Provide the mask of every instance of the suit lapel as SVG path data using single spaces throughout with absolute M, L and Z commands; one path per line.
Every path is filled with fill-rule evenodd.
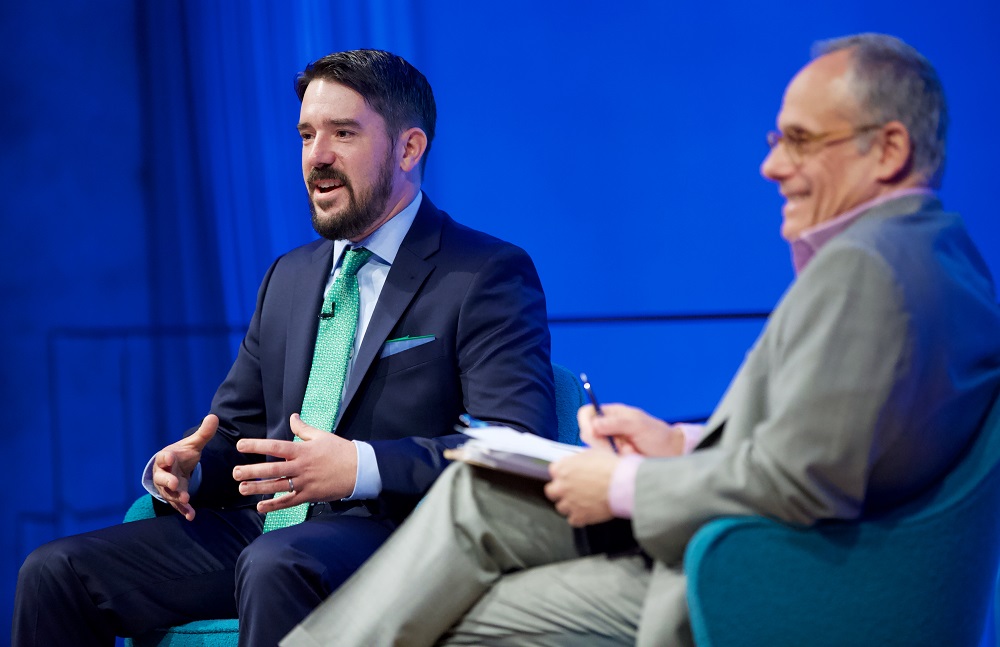
M 303 278 L 294 285 L 288 313 L 288 332 L 285 352 L 284 397 L 285 411 L 290 412 L 300 412 L 310 372 L 315 345 L 319 314 L 332 263 L 333 243 L 325 240 L 313 252 Z
M 416 295 L 421 286 L 435 267 L 433 263 L 425 260 L 439 249 L 443 220 L 443 216 L 424 194 L 421 205 L 408 233 L 403 240 L 385 282 L 347 382 L 335 429 L 357 393 L 365 375 L 372 366 L 389 335 Z

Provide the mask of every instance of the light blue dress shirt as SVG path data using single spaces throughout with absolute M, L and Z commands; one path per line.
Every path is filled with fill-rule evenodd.
M 333 263 L 325 292 L 331 288 L 339 272 L 344 253 L 350 247 L 364 247 L 372 252 L 372 256 L 360 269 L 357 275 L 359 286 L 359 318 L 352 355 L 347 370 L 347 375 L 351 374 L 355 359 L 362 343 L 382 289 L 400 246 L 411 226 L 422 201 L 422 191 L 410 204 L 367 237 L 356 243 L 346 240 L 334 241 Z M 354 440 L 357 453 L 357 471 L 354 491 L 344 500 L 359 500 L 375 498 L 381 493 L 382 485 L 374 450 L 368 442 Z M 162 500 L 152 480 L 154 455 L 147 464 L 142 479 L 143 487 L 155 497 Z M 201 464 L 192 473 L 189 483 L 189 493 L 193 495 L 198 489 L 201 479 Z

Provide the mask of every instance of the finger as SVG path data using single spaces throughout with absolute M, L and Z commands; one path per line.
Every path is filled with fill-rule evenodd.
M 577 412 L 577 420 L 581 438 L 585 443 L 590 444 L 590 438 L 592 437 L 591 426 L 593 420 L 596 416 L 596 411 L 593 405 L 588 404 L 580 407 Z
M 188 504 L 184 503 L 170 502 L 170 505 L 182 515 L 187 521 L 192 521 L 195 516 L 195 511 L 193 507 Z
M 622 436 L 631 437 L 662 421 L 635 407 L 616 403 L 604 406 L 604 415 L 594 420 L 594 429 L 597 434 L 607 436 Z
M 307 501 L 297 490 L 295 493 L 290 493 L 283 496 L 276 496 L 270 499 L 266 499 L 259 502 L 256 507 L 258 512 L 266 514 L 274 511 L 296 506 Z
M 256 495 L 265 495 L 290 492 L 290 479 L 286 477 L 281 477 L 275 479 L 248 481 L 241 482 L 239 486 L 240 493 L 245 496 Z
M 158 491 L 163 499 L 170 503 L 187 504 L 190 500 L 190 494 L 185 490 L 178 490 L 160 487 L 157 487 Z
M 564 500 L 556 502 L 555 507 L 558 512 L 566 518 L 572 511 L 570 504 Z
M 233 478 L 238 481 L 247 481 L 265 479 L 277 479 L 289 477 L 289 466 L 287 461 L 268 461 L 268 462 L 249 465 L 242 465 L 238 466 L 233 469 Z
M 590 448 L 609 452 L 613 452 L 621 449 L 621 442 L 619 441 L 617 436 L 606 436 L 594 435 L 592 434 L 590 438 L 585 444 Z M 611 438 L 615 438 L 616 444 L 613 448 Z
M 269 439 L 241 439 L 237 444 L 237 450 L 243 453 L 259 454 L 288 459 L 293 458 L 296 454 L 295 442 Z
M 168 475 L 167 484 L 158 483 L 154 481 L 154 484 L 164 499 L 181 503 L 187 503 L 190 499 L 190 494 L 188 491 L 188 481 L 185 479 L 180 479 L 173 475 Z
M 152 481 L 154 485 L 159 488 L 175 490 L 179 485 L 179 479 L 172 473 L 163 469 L 154 469 Z
M 629 420 L 628 413 L 631 408 L 621 404 L 609 404 L 602 407 L 603 415 L 598 416 L 595 412 L 588 422 L 588 432 L 585 436 L 581 430 L 581 437 L 587 445 L 609 451 L 616 451 L 616 447 L 612 445 L 611 437 L 618 442 Z
M 622 439 L 617 439 L 616 443 L 617 443 L 618 454 L 622 456 L 641 455 L 637 448 L 633 444 Z
M 549 500 L 554 502 L 558 502 L 559 498 L 559 494 L 560 490 L 554 481 L 549 481 L 544 487 L 544 491 L 545 495 Z
M 601 438 L 621 433 L 622 421 L 606 415 L 593 420 L 591 426 L 592 433 L 596 436 Z
M 154 461 L 154 468 L 159 468 L 167 471 L 173 464 L 175 460 L 175 456 L 172 451 L 162 450 L 156 454 Z
M 208 414 L 203 419 L 198 429 L 189 437 L 189 441 L 193 444 L 194 449 L 200 452 L 214 436 L 218 428 L 219 420 L 215 414 Z
M 605 416 L 595 420 L 593 424 L 593 431 L 595 438 L 591 446 L 618 451 L 626 443 L 631 442 L 636 430 L 630 419 L 619 417 L 609 417 Z M 613 448 L 611 444 L 612 438 L 615 444 Z
M 318 429 L 309 425 L 303 421 L 298 413 L 293 413 L 290 417 L 290 426 L 293 434 L 303 440 L 311 440 L 318 433 L 322 433 Z

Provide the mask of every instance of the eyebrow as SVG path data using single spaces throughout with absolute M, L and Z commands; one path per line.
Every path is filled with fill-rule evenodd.
M 801 123 L 793 122 L 784 127 L 778 126 L 778 130 L 786 136 L 796 137 L 797 136 L 810 136 L 815 134 L 815 131 L 802 125 Z
M 359 129 L 362 127 L 359 121 L 352 119 L 327 119 L 322 121 L 322 125 L 336 128 L 347 127 Z M 306 122 L 302 122 L 297 125 L 297 129 L 301 131 L 312 127 L 310 123 Z
M 788 127 L 781 130 L 787 135 L 808 135 L 813 134 L 811 130 L 798 125 L 791 125 Z

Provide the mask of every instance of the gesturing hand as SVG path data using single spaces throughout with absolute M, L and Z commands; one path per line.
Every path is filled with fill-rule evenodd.
M 354 491 L 357 471 L 357 451 L 352 442 L 336 435 L 307 425 L 297 413 L 290 416 L 291 431 L 304 442 L 297 442 L 268 439 L 242 439 L 237 444 L 238 451 L 276 457 L 284 460 L 237 466 L 233 471 L 233 478 L 241 482 L 239 488 L 242 495 L 263 495 L 289 491 L 290 483 L 294 483 L 294 491 L 284 496 L 263 500 L 257 504 L 258 512 L 265 513 L 294 506 L 301 503 L 337 500 L 347 497 Z
M 189 483 L 191 474 L 199 462 L 203 448 L 215 434 L 219 421 L 213 413 L 205 417 L 197 430 L 192 434 L 166 447 L 155 455 L 153 466 L 153 482 L 161 497 L 189 521 L 195 517 L 195 510 L 190 504 Z

